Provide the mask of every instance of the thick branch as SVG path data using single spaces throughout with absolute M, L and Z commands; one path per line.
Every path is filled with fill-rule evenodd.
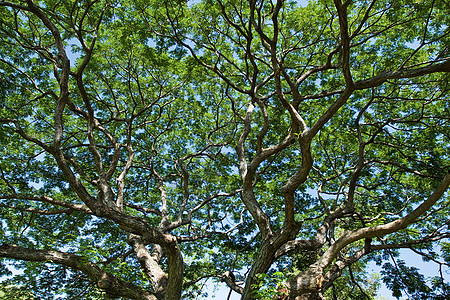
M 263 211 L 257 201 L 253 191 L 252 183 L 256 170 L 254 167 L 250 172 L 245 155 L 245 142 L 247 137 L 251 131 L 251 118 L 254 108 L 253 103 L 250 103 L 248 107 L 246 116 L 244 122 L 244 128 L 236 147 L 236 151 L 238 156 L 240 167 L 239 165 L 239 170 L 243 183 L 242 200 L 258 225 L 259 228 L 264 237 L 271 235 L 271 230 L 270 221 L 267 215 Z
M 379 86 L 387 81 L 391 79 L 397 79 L 412 78 L 438 72 L 450 72 L 450 58 L 442 62 L 434 64 L 430 63 L 430 65 L 424 67 L 412 69 L 404 69 L 396 71 L 387 71 L 380 74 L 376 76 L 363 80 L 356 81 L 354 84 L 354 90 L 361 90 Z
M 342 67 L 343 73 L 347 86 L 352 86 L 353 82 L 350 69 L 350 39 L 348 31 L 347 8 L 348 2 L 343 4 L 342 5 L 341 0 L 334 0 L 335 5 L 338 13 L 340 26 L 341 42 L 340 41 L 342 53 Z
M 405 228 L 417 219 L 421 215 L 431 208 L 442 196 L 450 185 L 450 174 L 447 174 L 433 193 L 420 205 L 414 210 L 406 216 L 386 224 L 371 227 L 367 227 L 355 230 L 344 232 L 341 238 L 340 238 L 332 245 L 328 249 L 314 265 L 310 269 L 307 273 L 303 272 L 289 280 L 286 284 L 288 288 L 292 290 L 294 294 L 296 294 L 303 290 L 313 288 L 320 289 L 322 282 L 322 273 L 325 268 L 330 265 L 344 247 L 352 243 L 361 239 L 369 239 L 375 237 L 380 237 L 390 233 L 398 231 Z
M 156 257 L 150 254 L 141 238 L 139 236 L 132 234 L 128 234 L 128 243 L 132 248 L 143 270 L 148 277 L 151 281 L 152 287 L 158 299 L 163 299 L 167 285 L 168 278 L 164 271 L 161 268 L 158 263 L 160 257 Z
M 86 262 L 86 258 L 74 254 L 50 250 L 37 250 L 4 244 L 0 246 L 0 257 L 29 261 L 48 263 L 52 263 L 65 266 L 82 272 L 87 275 L 90 279 L 96 282 L 98 287 L 105 291 L 109 295 L 115 297 L 121 297 L 133 299 L 158 300 L 155 296 L 137 286 L 123 281 L 104 271 L 97 265 L 90 262 Z
M 229 271 L 228 271 L 221 275 L 222 282 L 223 281 L 234 291 L 239 294 L 242 294 L 244 289 L 236 284 L 234 274 Z

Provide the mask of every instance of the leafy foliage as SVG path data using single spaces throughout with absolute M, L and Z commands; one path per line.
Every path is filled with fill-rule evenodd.
M 36 299 L 33 294 L 24 288 L 13 285 L 8 285 L 3 282 L 2 283 L 0 287 L 0 299 L 17 300 Z
M 395 264 L 387 263 L 383 266 L 382 275 L 383 273 L 383 280 L 389 289 L 393 290 L 393 296 L 397 298 L 401 297 L 404 292 L 410 299 L 446 299 L 448 296 L 448 291 L 449 285 L 443 281 L 442 277 L 436 276 L 428 280 L 421 274 L 420 274 L 418 269 L 414 267 L 410 267 L 406 266 L 405 262 L 401 260 L 397 260 Z M 427 282 L 431 283 L 431 287 Z
M 106 297 L 140 299 L 187 299 L 206 294 L 205 281 L 224 282 L 244 299 L 303 296 L 312 298 L 349 299 L 373 298 L 378 287 L 377 278 L 368 277 L 364 268 L 371 259 L 380 263 L 387 258 L 386 249 L 410 248 L 442 267 L 449 265 L 449 221 L 450 149 L 449 104 L 450 41 L 448 1 L 422 0 L 310 0 L 306 6 L 294 1 L 270 1 L 210 0 L 198 1 L 88 0 L 78 1 L 0 1 L 0 198 L 2 275 L 11 275 L 5 265 L 12 264 L 25 272 L 13 276 L 4 287 L 11 296 L 27 284 L 32 297 L 49 298 L 101 299 Z M 437 299 L 448 296 L 449 288 L 442 275 L 427 281 L 417 270 L 400 262 L 385 264 L 382 278 L 398 298 L 403 290 L 416 300 L 431 295 Z M 432 250 L 439 245 L 442 250 L 439 255 Z

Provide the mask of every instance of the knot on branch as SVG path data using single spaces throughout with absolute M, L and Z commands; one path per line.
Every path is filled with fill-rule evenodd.
M 222 282 L 226 282 L 227 280 L 231 280 L 234 284 L 235 280 L 235 278 L 234 274 L 230 271 L 226 271 L 226 272 L 222 274 L 221 279 Z
M 106 273 L 103 273 L 100 278 L 97 282 L 97 286 L 102 289 L 108 290 L 108 292 L 111 292 L 118 284 L 117 279 L 112 276 L 110 276 Z

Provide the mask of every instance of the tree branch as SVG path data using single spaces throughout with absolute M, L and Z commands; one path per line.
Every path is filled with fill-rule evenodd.
M 46 263 L 52 263 L 65 266 L 82 272 L 87 275 L 90 279 L 97 283 L 97 286 L 111 296 L 116 297 L 123 297 L 131 299 L 158 300 L 155 296 L 147 291 L 142 289 L 139 287 L 121 280 L 106 272 L 97 265 L 91 262 L 86 262 L 86 258 L 74 254 L 51 250 L 38 250 L 20 247 L 13 245 L 4 244 L 0 246 L 0 257 L 29 261 L 32 261 Z

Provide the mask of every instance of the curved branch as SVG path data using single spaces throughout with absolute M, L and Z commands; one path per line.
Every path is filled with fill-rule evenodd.
M 412 78 L 429 74 L 440 72 L 450 72 L 450 58 L 443 61 L 438 63 L 429 62 L 431 63 L 427 66 L 418 68 L 410 69 L 405 69 L 394 71 L 387 71 L 380 74 L 367 79 L 356 81 L 354 84 L 354 90 L 361 90 L 379 86 L 384 83 L 391 79 L 399 79 Z
M 235 278 L 234 274 L 229 271 L 226 271 L 226 272 L 222 274 L 221 279 L 224 282 L 234 291 L 239 294 L 243 294 L 244 289 L 236 284 Z
M 347 11 L 347 7 L 350 2 L 348 0 L 345 4 L 341 3 L 341 0 L 334 0 L 337 11 L 339 17 L 340 29 L 341 40 L 340 44 L 342 48 L 342 67 L 343 73 L 347 86 L 353 86 L 353 81 L 350 69 L 350 39 L 348 29 Z
M 450 185 L 450 174 L 447 174 L 433 193 L 420 205 L 414 210 L 406 216 L 386 224 L 363 228 L 346 232 L 332 245 L 328 249 L 315 264 L 311 266 L 309 270 L 301 273 L 286 282 L 286 285 L 295 295 L 302 291 L 314 289 L 315 290 L 320 289 L 322 285 L 323 279 L 322 273 L 325 268 L 330 265 L 344 247 L 356 241 L 363 239 L 369 239 L 375 237 L 380 237 L 405 228 L 412 223 L 421 215 L 433 206 L 444 194 Z
M 0 195 L 0 199 L 16 199 L 34 201 L 43 202 L 51 204 L 58 206 L 61 206 L 66 208 L 70 211 L 80 211 L 89 214 L 93 214 L 93 213 L 87 206 L 68 202 L 59 200 L 46 196 L 32 196 L 16 194 L 12 194 L 14 195 Z
M 158 299 L 163 299 L 166 291 L 168 278 L 167 276 L 161 268 L 158 263 L 160 255 L 152 255 L 150 254 L 141 238 L 138 236 L 133 234 L 129 234 L 127 242 L 132 248 L 142 268 L 145 273 L 150 279 L 153 289 Z
M 0 257 L 29 261 L 48 263 L 52 263 L 78 270 L 84 273 L 92 280 L 98 284 L 96 285 L 112 297 L 123 297 L 131 299 L 158 300 L 155 296 L 149 292 L 139 287 L 121 280 L 100 268 L 99 266 L 91 262 L 86 262 L 86 258 L 75 254 L 51 250 L 37 250 L 6 244 L 0 245 Z

